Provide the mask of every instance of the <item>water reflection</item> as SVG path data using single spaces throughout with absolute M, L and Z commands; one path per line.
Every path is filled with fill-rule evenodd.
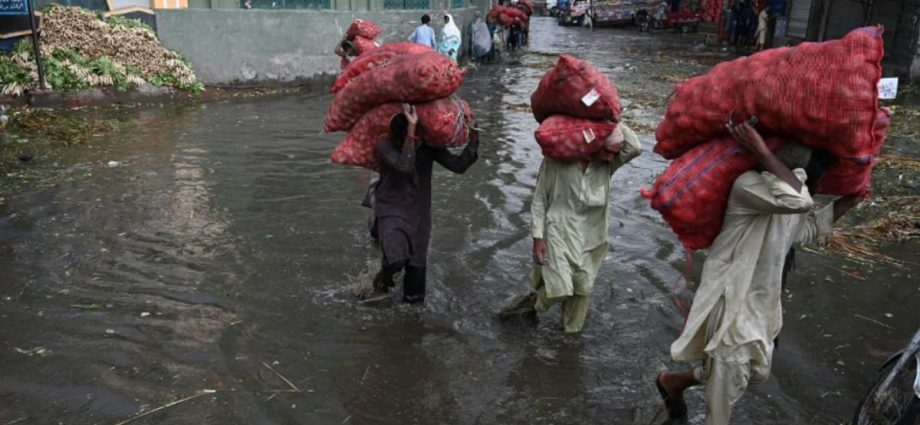
M 560 52 L 574 52 L 609 72 L 623 94 L 626 120 L 639 131 L 645 150 L 653 146 L 652 130 L 671 86 L 669 73 L 703 71 L 709 61 L 680 36 L 558 27 L 543 19 L 535 20 L 529 51 L 471 73 L 461 91 L 477 113 L 484 134 L 480 161 L 463 177 L 437 171 L 433 184 L 433 233 L 429 266 L 430 295 L 424 307 L 359 304 L 347 289 L 357 275 L 371 273 L 380 258 L 366 231 L 367 210 L 360 207 L 368 172 L 329 164 L 327 157 L 342 135 L 319 133 L 329 96 L 299 95 L 242 100 L 188 108 L 141 109 L 124 112 L 134 124 L 87 149 L 75 149 L 61 160 L 68 179 L 21 193 L 0 207 L 0 423 L 111 423 L 209 387 L 220 391 L 150 417 L 147 423 L 341 424 L 378 423 L 517 424 L 546 423 L 660 423 L 660 402 L 651 382 L 658 367 L 672 366 L 667 351 L 684 320 L 674 306 L 675 285 L 688 257 L 640 193 L 667 164 L 652 154 L 644 155 L 617 173 L 612 184 L 610 251 L 598 278 L 584 335 L 562 336 L 556 310 L 535 324 L 499 322 L 494 315 L 509 297 L 528 291 L 530 197 L 542 155 L 532 137 L 536 124 L 525 106 L 540 77 Z M 771 383 L 753 390 L 739 407 L 738 419 L 765 424 L 838 423 L 851 410 L 873 372 L 870 351 L 893 350 L 915 330 L 920 289 L 911 273 L 876 266 L 857 283 L 838 270 L 839 260 L 805 254 L 785 303 L 787 319 Z M 702 393 L 690 393 L 692 423 L 702 423 Z M 892 329 L 854 320 L 852 313 L 883 319 Z M 37 347 L 50 349 L 49 356 L 20 354 Z M 288 385 L 267 364 L 303 391 L 282 392 Z M 917 255 L 912 244 L 897 255 Z

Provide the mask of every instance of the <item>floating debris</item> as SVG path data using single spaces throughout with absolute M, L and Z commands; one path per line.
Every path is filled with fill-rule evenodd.
M 39 346 L 28 350 L 15 347 L 14 349 L 17 353 L 31 357 L 33 356 L 46 357 L 52 354 L 52 351 L 43 346 Z
M 217 390 L 213 389 L 203 389 L 193 395 L 171 402 L 150 410 L 146 410 L 132 417 L 117 423 L 116 425 L 124 425 L 163 410 L 198 398 L 200 397 L 217 393 Z

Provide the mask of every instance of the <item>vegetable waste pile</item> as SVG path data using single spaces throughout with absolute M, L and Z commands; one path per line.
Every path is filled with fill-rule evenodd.
M 102 20 L 93 12 L 77 7 L 66 7 L 52 5 L 44 11 L 40 43 L 43 59 L 47 88 L 56 91 L 75 91 L 92 87 L 114 87 L 123 91 L 145 84 L 170 87 L 189 92 L 200 92 L 204 88 L 187 62 L 177 53 L 161 46 L 154 32 L 140 21 L 116 17 L 109 18 L 108 22 Z M 38 74 L 30 41 L 19 44 L 11 55 L 0 57 L 0 94 L 18 96 L 38 87 Z

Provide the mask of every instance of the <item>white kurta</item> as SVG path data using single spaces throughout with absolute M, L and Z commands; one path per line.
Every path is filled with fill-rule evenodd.
M 614 172 L 641 153 L 640 141 L 633 131 L 621 123 L 624 139 L 622 150 L 611 162 L 592 160 L 584 170 L 578 161 L 563 161 L 545 158 L 541 166 L 531 207 L 532 217 L 532 237 L 546 240 L 547 252 L 541 275 L 549 299 L 575 295 L 590 295 L 594 280 L 606 249 L 600 257 L 586 262 L 585 254 L 607 245 L 608 209 L 611 179 Z
M 770 173 L 749 171 L 735 181 L 729 199 L 723 228 L 711 247 L 683 334 L 672 344 L 671 351 L 674 360 L 704 360 L 708 357 L 736 364 L 749 364 L 753 374 L 765 377 L 769 372 L 774 342 L 782 327 L 781 278 L 785 256 L 794 243 L 804 243 L 831 235 L 833 220 L 833 205 L 811 212 L 814 204 L 806 186 L 798 193 L 787 183 Z M 724 316 L 710 339 L 706 337 L 706 322 L 719 299 L 724 299 Z M 806 177 L 804 170 L 798 169 L 793 171 L 803 183 Z
M 759 12 L 758 19 L 758 25 L 756 31 L 756 41 L 758 45 L 764 45 L 766 41 L 768 18 L 767 8 Z

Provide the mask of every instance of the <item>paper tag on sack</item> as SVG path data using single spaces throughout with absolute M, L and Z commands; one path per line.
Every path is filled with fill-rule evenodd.
M 587 144 L 591 144 L 596 138 L 596 136 L 593 130 L 589 128 L 582 131 L 584 139 L 586 143 Z
M 899 79 L 896 77 L 892 78 L 883 78 L 878 82 L 879 99 L 884 100 L 891 100 L 896 99 L 897 96 Z
M 590 90 L 585 96 L 583 96 L 581 100 L 585 105 L 589 107 L 593 105 L 600 97 L 600 93 L 595 89 Z

